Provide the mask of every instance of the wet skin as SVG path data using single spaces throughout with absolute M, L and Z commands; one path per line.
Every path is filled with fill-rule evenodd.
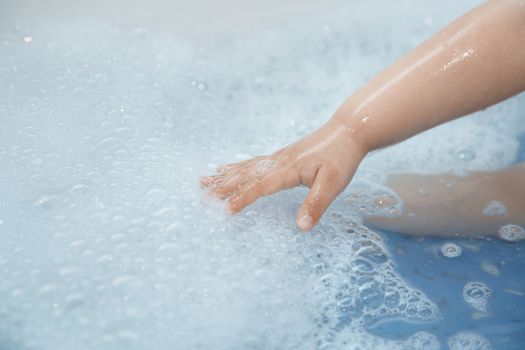
M 502 226 L 509 224 L 525 227 L 525 162 L 497 172 L 475 172 L 465 176 L 460 176 L 452 174 L 435 174 L 431 175 L 411 174 L 398 174 L 390 176 L 387 185 L 392 189 L 403 199 L 404 209 L 400 216 L 395 218 L 377 217 L 365 217 L 364 221 L 368 226 L 415 235 L 432 235 L 444 237 L 471 236 L 483 236 L 496 235 Z M 491 202 L 493 206 L 490 211 Z
M 260 197 L 299 185 L 309 186 L 310 190 L 296 217 L 297 225 L 303 231 L 310 230 L 319 220 L 330 204 L 350 182 L 360 162 L 368 152 L 399 142 L 427 129 L 459 117 L 485 108 L 525 90 L 525 0 L 492 0 L 474 9 L 448 26 L 381 73 L 346 100 L 327 123 L 314 132 L 273 154 L 223 166 L 218 169 L 216 175 L 203 177 L 200 182 L 211 194 L 227 201 L 228 210 L 232 213 L 237 213 Z M 271 166 L 261 167 L 261 161 L 267 161 Z

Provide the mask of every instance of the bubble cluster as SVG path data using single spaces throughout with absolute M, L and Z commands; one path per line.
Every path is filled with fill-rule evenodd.
M 450 350 L 491 350 L 492 347 L 489 341 L 482 336 L 475 332 L 469 331 L 462 331 L 450 337 L 447 342 Z
M 442 245 L 440 250 L 443 255 L 448 258 L 454 258 L 459 257 L 462 253 L 462 248 L 458 245 L 454 243 L 448 242 Z
M 506 216 L 507 214 L 506 206 L 502 203 L 498 201 L 492 201 L 483 209 L 483 214 L 487 216 Z
M 433 334 L 419 331 L 403 340 L 384 339 L 368 331 L 368 327 L 388 318 L 414 322 L 433 322 L 439 318 L 438 305 L 400 276 L 380 235 L 362 225 L 362 214 L 396 217 L 404 209 L 400 198 L 385 186 L 387 172 L 497 169 L 512 162 L 517 147 L 513 136 L 520 126 L 512 112 L 493 118 L 500 109 L 490 109 L 368 156 L 356 175 L 356 181 L 342 197 L 355 196 L 352 203 L 338 199 L 310 234 L 298 233 L 293 219 L 307 191 L 299 188 L 262 199 L 236 217 L 225 217 L 222 204 L 205 196 L 198 186 L 198 177 L 209 172 L 208 164 L 223 164 L 271 152 L 320 126 L 347 94 L 430 33 L 405 21 L 382 27 L 370 23 L 382 6 L 363 1 L 271 28 L 251 33 L 241 31 L 203 49 L 182 35 L 161 33 L 94 18 L 20 20 L 20 25 L 2 24 L 0 66 L 0 86 L 0 186 L 7 191 L 0 192 L 0 320 L 1 346 L 10 349 L 227 349 L 432 349 L 440 346 Z M 416 22 L 428 14 L 427 7 L 410 14 Z M 402 19 L 407 10 L 384 1 Z M 447 5 L 461 12 L 467 5 L 449 0 Z M 476 157 L 458 156 L 458 150 L 471 150 Z M 445 20 L 437 15 L 432 17 L 436 26 Z M 272 163 L 262 163 L 259 171 L 264 173 Z M 444 4 L 427 5 L 441 10 Z M 328 18 L 331 30 L 324 30 Z M 31 35 L 30 44 L 22 39 Z
M 403 202 L 399 195 L 389 188 L 380 184 L 358 179 L 357 179 L 349 186 L 347 199 L 349 207 L 353 208 L 360 214 L 366 216 L 376 216 L 393 218 L 401 215 L 404 207 Z
M 512 224 L 508 224 L 501 227 L 498 232 L 498 237 L 503 240 L 506 241 L 511 242 L 515 242 L 520 241 L 525 239 L 525 231 L 522 226 Z
M 262 160 L 256 163 L 250 176 L 256 178 L 262 177 L 268 173 L 268 172 L 276 167 L 277 163 L 276 161 L 266 159 L 268 160 Z
M 464 286 L 463 291 L 463 299 L 472 307 L 476 310 L 482 312 L 487 312 L 489 305 L 489 299 L 492 293 L 491 289 L 484 284 L 480 282 L 469 282 Z

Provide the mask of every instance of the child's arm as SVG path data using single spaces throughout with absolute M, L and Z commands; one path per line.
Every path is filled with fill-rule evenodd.
M 210 187 L 213 193 L 221 198 L 228 198 L 230 212 L 238 212 L 261 196 L 302 184 L 312 188 L 297 216 L 297 223 L 300 229 L 308 230 L 313 227 L 336 196 L 347 186 L 360 162 L 367 152 L 398 142 L 439 124 L 484 108 L 525 90 L 525 0 L 492 0 L 478 7 L 451 24 L 376 77 L 350 97 L 324 126 L 309 135 L 271 155 L 221 167 L 218 175 L 201 179 L 204 186 Z

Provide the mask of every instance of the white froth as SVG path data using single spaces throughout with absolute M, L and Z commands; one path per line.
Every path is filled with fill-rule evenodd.
M 491 350 L 492 347 L 489 341 L 478 333 L 470 331 L 463 331 L 451 336 L 448 340 L 448 345 L 450 350 Z
M 498 237 L 503 240 L 510 242 L 517 242 L 525 239 L 525 228 L 524 230 L 522 226 L 512 224 L 508 224 L 501 227 L 498 232 Z
M 462 253 L 462 248 L 458 245 L 454 243 L 448 242 L 441 246 L 441 252 L 445 257 L 450 258 L 454 258 L 459 257 Z
M 476 310 L 482 312 L 487 312 L 489 307 L 489 298 L 491 297 L 492 293 L 491 289 L 482 282 L 468 282 L 463 289 L 463 297 L 466 302 L 472 307 Z
M 502 203 L 496 200 L 492 201 L 484 208 L 483 213 L 484 215 L 491 216 L 505 216 L 507 215 L 507 211 L 506 206 Z
M 345 96 L 429 33 L 418 25 L 430 10 L 427 6 L 412 18 L 417 25 L 410 26 L 410 17 L 388 28 L 367 23 L 380 14 L 343 8 L 260 33 L 244 34 L 205 50 L 179 37 L 168 37 L 145 30 L 129 30 L 116 24 L 89 19 L 72 21 L 54 20 L 2 29 L 0 63 L 0 83 L 0 183 L 5 190 L 0 193 L 0 277 L 0 332 L 5 349 L 218 349 L 298 349 L 341 348 L 434 349 L 440 346 L 433 334 L 418 332 L 404 341 L 385 340 L 366 331 L 368 326 L 388 317 L 417 322 L 432 322 L 440 316 L 437 306 L 422 292 L 412 287 L 398 274 L 381 237 L 361 224 L 360 210 L 338 199 L 312 234 L 297 233 L 293 218 L 306 192 L 300 188 L 263 199 L 239 216 L 227 218 L 217 203 L 205 198 L 196 183 L 199 176 L 208 172 L 208 164 L 220 164 L 269 153 L 321 125 Z M 359 200 L 369 213 L 394 217 L 404 209 L 398 196 L 383 185 L 387 171 L 432 171 L 497 169 L 513 162 L 517 145 L 514 135 L 515 100 L 431 132 L 369 156 L 356 176 Z M 433 23 L 440 24 L 442 3 L 434 5 Z M 451 11 L 459 14 L 466 6 L 449 1 Z M 402 8 L 390 7 L 393 17 L 406 18 Z M 31 32 L 30 44 L 22 39 Z

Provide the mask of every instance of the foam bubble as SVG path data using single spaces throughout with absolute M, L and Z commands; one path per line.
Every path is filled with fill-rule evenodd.
M 367 216 L 376 216 L 393 218 L 398 217 L 402 214 L 404 207 L 403 202 L 399 195 L 387 187 L 379 184 L 357 179 L 350 185 L 348 190 L 349 194 L 346 199 L 350 207 L 358 212 L 359 214 Z
M 483 213 L 484 215 L 491 216 L 506 216 L 507 214 L 506 206 L 502 203 L 498 201 L 493 200 L 484 208 Z
M 491 350 L 492 347 L 489 341 L 478 333 L 470 331 L 462 331 L 448 338 L 447 342 L 450 350 Z
M 463 297 L 465 301 L 475 309 L 482 312 L 487 312 L 489 304 L 489 299 L 492 293 L 489 287 L 484 284 L 480 282 L 469 282 L 464 286 L 463 291 Z
M 441 246 L 441 252 L 445 257 L 450 258 L 454 258 L 459 257 L 462 253 L 462 248 L 458 245 L 454 243 L 448 242 Z
M 525 231 L 521 226 L 512 224 L 508 224 L 501 227 L 498 232 L 498 237 L 503 240 L 510 242 L 515 242 L 520 241 L 525 239 Z
M 434 322 L 439 316 L 438 305 L 400 276 L 380 235 L 363 226 L 360 212 L 395 217 L 404 210 L 399 197 L 384 185 L 388 172 L 416 171 L 433 172 L 455 169 L 492 170 L 511 164 L 518 146 L 513 136 L 522 124 L 512 108 L 494 119 L 499 107 L 455 122 L 368 156 L 363 162 L 349 191 L 357 190 L 356 206 L 337 199 L 311 234 L 297 233 L 293 218 L 306 193 L 301 188 L 262 199 L 236 217 L 226 217 L 219 203 L 204 198 L 196 183 L 199 176 L 208 172 L 208 164 L 221 164 L 271 152 L 320 126 L 344 96 L 430 33 L 407 20 L 388 28 L 371 24 L 381 6 L 362 1 L 346 11 L 346 6 L 281 27 L 248 34 L 242 31 L 202 50 L 182 36 L 153 33 L 91 18 L 22 23 L 1 33 L 4 44 L 0 58 L 0 80 L 10 82 L 0 94 L 3 136 L 0 140 L 1 183 L 0 206 L 2 217 L 0 255 L 0 295 L 1 333 L 9 336 L 14 348 L 57 349 L 131 349 L 158 348 L 271 349 L 432 348 L 439 345 L 430 333 L 417 333 L 402 341 L 384 339 L 367 331 L 369 326 L 388 318 L 417 322 Z M 395 18 L 407 18 L 402 6 L 388 6 Z M 415 23 L 430 11 L 427 6 L 419 13 L 409 12 Z M 466 2 L 449 1 L 447 6 L 464 11 Z M 458 157 L 459 149 L 475 151 L 475 158 Z M 35 38 L 29 45 L 20 39 L 29 33 Z M 433 16 L 436 26 L 445 19 Z M 332 27 L 324 31 L 328 17 Z M 356 42 L 346 45 L 351 36 Z

